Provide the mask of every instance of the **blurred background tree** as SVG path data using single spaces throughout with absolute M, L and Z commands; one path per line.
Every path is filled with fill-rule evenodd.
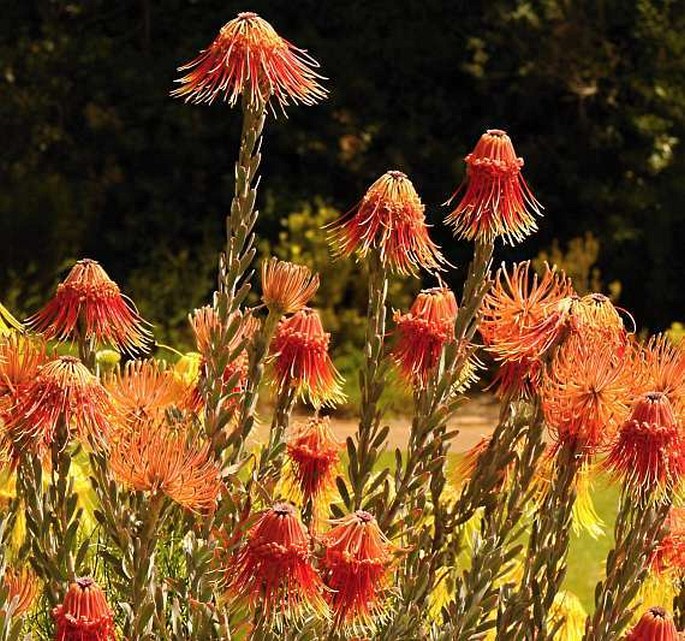
M 268 123 L 259 230 L 267 249 L 312 263 L 326 275 L 320 298 L 337 345 L 355 341 L 365 300 L 355 265 L 329 266 L 318 227 L 339 211 L 347 211 L 376 177 L 391 167 L 408 172 L 427 205 L 435 236 L 458 269 L 448 277 L 458 286 L 469 247 L 454 241 L 440 223 L 445 211 L 439 207 L 464 176 L 462 159 L 486 127 L 507 128 L 526 163 L 526 176 L 546 209 L 540 232 L 517 249 L 499 249 L 497 260 L 540 255 L 572 267 L 581 287 L 620 286 L 620 304 L 633 311 L 639 326 L 655 331 L 684 318 L 685 163 L 681 142 L 685 132 L 685 7 L 682 1 L 628 0 L 447 1 L 311 0 L 236 2 L 232 0 L 23 0 L 3 7 L 0 53 L 0 124 L 2 131 L 0 210 L 0 298 L 18 315 L 35 310 L 67 265 L 83 256 L 98 259 L 156 325 L 163 340 L 187 341 L 186 312 L 210 299 L 231 191 L 239 118 L 223 105 L 196 108 L 168 98 L 178 65 L 193 57 L 240 10 L 256 10 L 290 40 L 309 49 L 322 65 L 332 96 L 320 107 L 291 109 L 288 117 Z

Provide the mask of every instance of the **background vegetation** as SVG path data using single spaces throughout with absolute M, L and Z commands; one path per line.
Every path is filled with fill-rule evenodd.
M 339 345 L 357 339 L 357 311 L 365 302 L 352 266 L 328 267 L 319 225 L 352 206 L 372 180 L 390 167 L 407 171 L 427 204 L 436 235 L 454 264 L 460 265 L 467 252 L 439 224 L 444 212 L 439 206 L 462 179 L 463 158 L 485 127 L 507 128 L 526 161 L 526 176 L 547 209 L 540 233 L 514 251 L 501 249 L 496 260 L 546 255 L 562 260 L 585 286 L 610 289 L 643 327 L 656 331 L 685 316 L 682 275 L 685 264 L 685 163 L 681 142 L 685 132 L 685 5 L 676 1 L 625 0 L 451 1 L 309 0 L 236 2 L 232 0 L 25 0 L 4 6 L 0 50 L 0 120 L 2 135 L 0 206 L 0 298 L 18 315 L 35 310 L 69 263 L 83 255 L 97 259 L 136 301 L 165 339 L 183 343 L 186 311 L 207 301 L 214 284 L 215 265 L 231 191 L 239 118 L 221 103 L 210 108 L 189 106 L 168 97 L 178 67 L 211 41 L 222 24 L 241 10 L 256 10 L 290 40 L 309 49 L 322 64 L 331 98 L 317 108 L 296 108 L 267 126 L 259 234 L 276 242 L 282 234 L 289 255 L 301 255 L 328 274 L 319 298 Z

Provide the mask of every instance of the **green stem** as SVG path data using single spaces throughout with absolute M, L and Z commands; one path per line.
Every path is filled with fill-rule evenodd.
M 595 593 L 595 611 L 593 616 L 587 618 L 584 641 L 613 641 L 620 638 L 633 613 L 632 605 L 634 598 L 648 571 L 648 564 L 650 556 L 661 540 L 664 532 L 664 524 L 671 504 L 672 496 L 661 497 L 658 501 L 648 489 L 640 489 L 637 496 L 628 489 L 624 488 L 621 499 L 615 527 L 615 547 L 607 556 L 605 580 L 598 583 Z
M 362 505 L 365 487 L 370 477 L 376 462 L 380 445 L 375 442 L 380 432 L 381 413 L 379 407 L 379 403 L 384 387 L 385 368 L 383 362 L 383 352 L 387 314 L 386 303 L 388 287 L 387 270 L 377 253 L 373 252 L 369 259 L 368 305 L 365 350 L 365 361 L 360 377 L 361 402 L 359 426 L 355 437 L 354 454 L 348 465 L 349 475 L 352 484 L 354 509 L 359 509 Z
M 233 447 L 228 459 L 228 465 L 237 462 L 242 455 L 246 440 L 254 426 L 256 410 L 259 392 L 259 388 L 263 378 L 265 366 L 265 360 L 268 354 L 271 343 L 282 314 L 276 311 L 270 310 L 262 326 L 254 338 L 248 349 L 248 371 L 245 390 L 243 391 L 238 423 L 235 429 L 228 439 L 228 443 Z
M 262 449 L 258 471 L 258 480 L 262 483 L 268 479 L 278 480 L 283 463 L 284 443 L 284 435 L 289 425 L 292 412 L 296 399 L 296 388 L 289 386 L 279 391 L 272 420 L 268 444 Z

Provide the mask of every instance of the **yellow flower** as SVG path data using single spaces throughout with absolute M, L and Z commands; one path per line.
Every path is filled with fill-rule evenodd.
M 21 323 L 0 303 L 0 336 L 4 336 L 8 335 L 13 331 L 21 331 L 23 328 Z
M 560 591 L 555 597 L 552 607 L 549 613 L 549 623 L 550 627 L 554 625 L 562 619 L 563 621 L 555 636 L 555 641 L 580 641 L 583 639 L 587 614 L 582 604 L 576 595 L 569 591 Z
M 593 487 L 592 480 L 593 471 L 590 465 L 585 462 L 579 471 L 576 480 L 576 487 L 577 497 L 573 507 L 573 530 L 577 535 L 583 530 L 587 532 L 592 538 L 596 539 L 605 535 L 605 524 L 596 511 L 592 497 L 592 491 Z

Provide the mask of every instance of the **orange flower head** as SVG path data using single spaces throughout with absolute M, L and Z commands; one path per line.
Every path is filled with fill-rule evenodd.
M 542 207 L 533 195 L 521 173 L 524 162 L 522 158 L 517 157 L 511 140 L 504 130 L 492 129 L 483 134 L 472 152 L 466 156 L 466 177 L 448 203 L 461 193 L 461 198 L 456 208 L 449 215 L 446 220 L 460 237 L 471 240 L 491 241 L 499 236 L 511 244 L 521 241 L 538 228 L 534 217 L 542 214 Z
M 484 299 L 479 329 L 487 348 L 501 364 L 495 380 L 500 395 L 517 394 L 531 394 L 539 387 L 541 370 L 541 359 L 561 338 L 567 326 L 569 303 L 574 291 L 570 281 L 564 274 L 545 266 L 543 275 L 531 274 L 531 263 L 528 261 L 514 265 L 509 273 L 503 265 L 498 272 L 493 286 Z
M 401 274 L 414 274 L 420 266 L 429 271 L 439 270 L 446 262 L 439 249 L 430 238 L 425 220 L 424 207 L 413 185 L 404 173 L 390 170 L 373 183 L 359 204 L 349 213 L 332 225 L 330 239 L 337 257 L 348 257 L 356 252 L 363 258 L 372 250 L 378 252 L 381 262 L 394 272 Z
M 650 392 L 641 396 L 636 402 L 628 419 L 621 427 L 606 462 L 610 469 L 632 487 L 663 490 L 676 487 L 685 472 L 685 452 L 677 420 L 667 396 L 662 392 Z
M 289 314 L 297 312 L 304 308 L 315 294 L 319 286 L 319 277 L 317 273 L 313 275 L 308 267 L 291 263 L 286 261 L 280 261 L 274 257 L 262 263 L 261 281 L 263 290 L 262 299 L 268 308 L 280 314 Z
M 393 351 L 393 357 L 403 378 L 410 383 L 425 384 L 439 362 L 444 346 L 454 339 L 454 326 L 457 314 L 457 303 L 453 293 L 447 288 L 441 287 L 421 291 L 411 306 L 409 313 L 403 314 L 395 313 L 397 341 Z
M 667 395 L 681 421 L 685 420 L 685 347 L 682 343 L 674 344 L 666 335 L 657 335 L 650 339 L 644 351 L 647 383 L 650 389 L 663 392 Z
M 617 429 L 627 417 L 630 403 L 636 391 L 632 368 L 629 361 L 616 355 L 614 346 L 597 338 L 584 340 L 576 336 L 566 340 L 555 357 L 551 371 L 543 380 L 541 392 L 545 417 L 559 442 L 574 441 L 591 453 L 594 449 L 607 445 L 616 433 Z
M 287 453 L 292 462 L 296 477 L 304 497 L 314 500 L 327 488 L 331 486 L 334 481 L 333 474 L 340 457 L 341 444 L 335 439 L 330 427 L 329 417 L 314 417 L 294 431 L 287 443 Z
M 106 449 L 110 422 L 116 411 L 105 389 L 94 375 L 76 357 L 62 356 L 46 362 L 38 371 L 34 379 L 18 399 L 11 412 L 6 429 L 16 449 L 28 445 L 40 452 L 53 443 L 61 423 L 66 427 L 68 440 L 75 437 L 96 449 Z
M 651 558 L 650 563 L 650 569 L 658 574 L 672 574 L 676 577 L 682 577 L 685 573 L 685 507 L 671 507 L 666 522 L 667 531 Z
M 223 26 L 215 40 L 193 60 L 177 69 L 187 74 L 176 81 L 182 86 L 171 92 L 172 97 L 184 98 L 186 102 L 211 104 L 218 96 L 233 107 L 242 95 L 248 103 L 254 105 L 265 103 L 273 98 L 283 110 L 290 102 L 311 105 L 325 98 L 328 92 L 317 82 L 323 78 L 315 70 L 319 65 L 312 57 L 280 36 L 268 22 L 251 12 L 243 12 Z
M 591 293 L 575 301 L 571 310 L 572 330 L 581 334 L 591 333 L 616 346 L 619 352 L 622 347 L 626 345 L 627 335 L 621 315 L 608 297 L 598 293 Z
M 200 444 L 190 439 L 184 425 L 172 426 L 164 421 L 148 421 L 135 426 L 121 428 L 116 435 L 116 445 L 110 454 L 110 465 L 116 479 L 124 485 L 135 490 L 153 494 L 162 493 L 183 507 L 194 512 L 205 512 L 214 509 L 221 489 L 220 472 L 210 453 L 208 444 Z
M 4 587 L 7 591 L 7 603 L 9 607 L 11 617 L 20 617 L 27 613 L 33 606 L 38 590 L 38 584 L 35 576 L 32 571 L 27 568 L 17 571 L 10 568 L 6 569 L 3 581 Z M 0 609 L 0 613 L 4 613 L 4 610 Z
M 219 360 L 224 360 L 226 364 L 220 376 L 224 393 L 228 393 L 230 384 L 230 394 L 224 402 L 224 408 L 231 413 L 237 408 L 239 396 L 245 388 L 248 371 L 248 358 L 245 346 L 252 338 L 259 327 L 259 320 L 253 316 L 239 311 L 233 312 L 224 325 L 214 308 L 206 306 L 195 310 L 190 322 L 195 335 L 198 350 L 202 356 L 199 385 L 214 375 L 207 370 L 207 365 L 214 360 L 213 355 L 219 351 Z M 194 390 L 195 406 L 201 401 L 200 388 Z
M 662 607 L 657 606 L 649 608 L 639 621 L 627 635 L 624 641 L 678 641 L 679 637 L 672 616 Z
M 325 333 L 318 313 L 312 309 L 306 308 L 281 321 L 279 325 L 271 347 L 274 358 L 274 377 L 276 385 L 281 389 L 292 386 L 299 395 L 306 397 L 314 406 L 333 405 L 344 400 L 345 396 L 341 389 L 342 378 L 335 368 L 328 352 L 330 334 Z
M 253 527 L 249 530 L 246 543 L 239 553 L 232 571 L 235 577 L 231 584 L 232 591 L 240 595 L 245 595 L 250 605 L 264 608 L 268 617 L 298 618 L 310 612 L 320 615 L 326 615 L 326 605 L 322 596 L 323 584 L 312 563 L 311 544 L 307 530 L 298 518 L 292 505 L 280 502 L 262 513 Z
M 46 360 L 45 344 L 42 340 L 16 333 L 0 339 L 0 419 L 6 422 L 10 417 L 7 413 L 11 410 L 19 399 L 34 380 L 40 367 Z
M 159 416 L 179 400 L 179 384 L 174 377 L 172 372 L 163 368 L 158 361 L 151 359 L 128 361 L 119 375 L 112 376 L 107 379 L 105 385 L 116 405 L 127 419 L 135 421 L 141 421 Z
M 152 338 L 148 323 L 139 315 L 132 301 L 120 293 L 119 287 L 96 261 L 85 259 L 77 262 L 66 278 L 57 288 L 56 294 L 42 309 L 27 320 L 27 325 L 33 330 L 44 334 L 46 338 L 64 341 L 81 333 L 83 338 L 101 343 L 110 343 L 120 349 L 134 354 L 147 350 Z
M 373 628 L 374 620 L 383 616 L 383 593 L 389 582 L 394 547 L 381 531 L 374 517 L 366 511 L 359 510 L 354 513 L 333 522 L 334 526 L 321 538 L 325 548 L 322 564 L 325 584 L 330 588 L 329 599 L 334 615 L 336 624 L 354 627 L 358 625 Z
M 103 591 L 90 576 L 77 579 L 71 584 L 62 604 L 55 607 L 51 613 L 56 625 L 55 641 L 114 641 L 116 637 L 112 610 L 110 609 Z

